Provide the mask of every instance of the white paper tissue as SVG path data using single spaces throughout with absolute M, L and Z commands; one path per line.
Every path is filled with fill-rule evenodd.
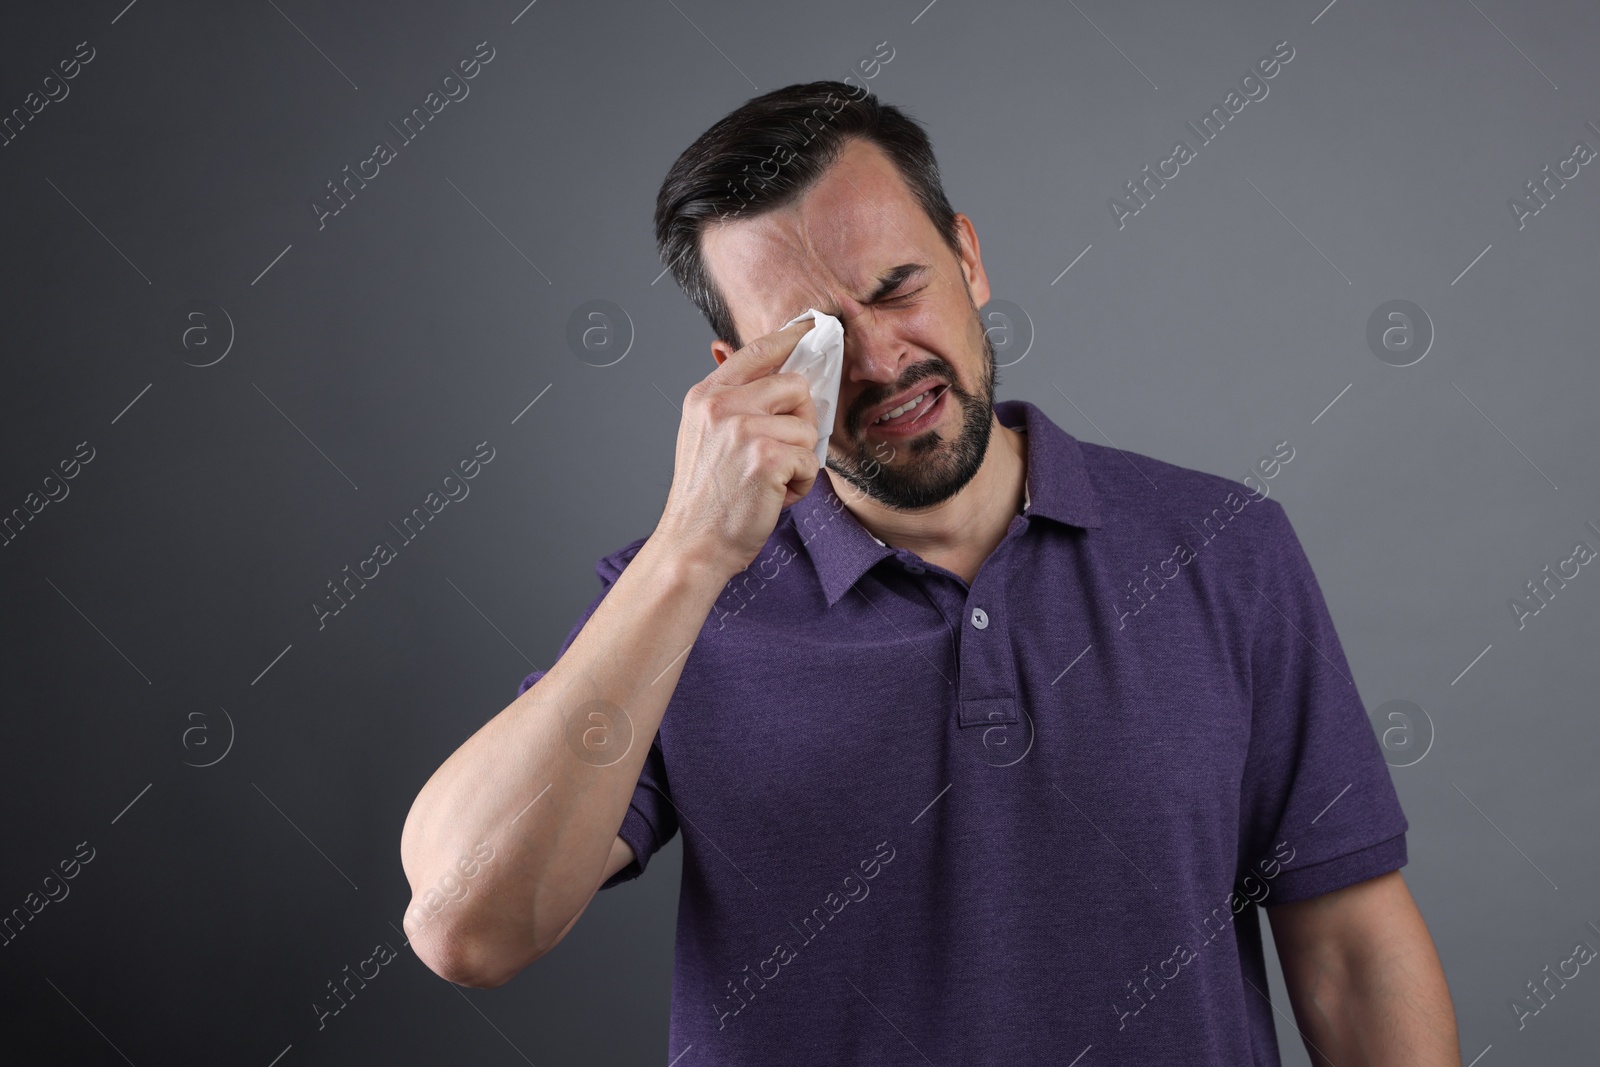
M 820 463 L 826 463 L 827 443 L 834 427 L 843 362 L 843 329 L 837 318 L 812 308 L 792 319 L 787 325 L 807 319 L 814 319 L 815 323 L 800 339 L 779 371 L 800 373 L 808 382 L 818 421 L 818 438 L 816 453 Z

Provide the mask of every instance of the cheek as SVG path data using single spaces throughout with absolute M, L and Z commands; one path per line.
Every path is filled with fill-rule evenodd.
M 923 300 L 892 313 L 886 312 L 880 316 L 882 342 L 891 346 L 891 350 L 897 352 L 909 349 L 916 355 L 906 363 L 922 362 L 932 359 L 960 368 L 967 360 L 965 354 L 969 348 L 981 352 L 982 332 L 969 308 L 963 315 L 943 301 Z

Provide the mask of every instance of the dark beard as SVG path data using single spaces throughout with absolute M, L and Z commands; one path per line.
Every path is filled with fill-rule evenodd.
M 972 305 L 972 324 L 981 338 L 985 357 L 977 393 L 969 392 L 960 385 L 954 370 L 944 360 L 934 359 L 912 366 L 895 391 L 908 387 L 923 379 L 941 375 L 948 383 L 946 400 L 959 404 L 962 415 L 961 431 L 953 443 L 947 442 L 935 428 L 895 443 L 880 439 L 870 448 L 859 436 L 858 417 L 850 419 L 848 429 L 860 441 L 847 461 L 837 461 L 830 455 L 825 466 L 861 492 L 893 510 L 914 511 L 937 505 L 961 491 L 977 473 L 986 455 L 991 435 L 994 395 L 998 379 L 996 354 L 977 307 Z

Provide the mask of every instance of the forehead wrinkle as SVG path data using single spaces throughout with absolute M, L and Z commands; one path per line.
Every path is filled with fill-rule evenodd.
M 861 203 L 873 209 L 887 226 L 895 232 L 908 249 L 916 253 L 914 259 L 926 262 L 942 282 L 949 283 L 949 279 L 938 261 L 940 257 L 935 249 L 932 254 L 926 254 L 895 224 L 888 211 L 865 194 L 847 174 L 841 171 L 840 177 L 851 185 L 858 195 Z M 927 218 L 919 209 L 918 218 Z M 943 241 L 939 241 L 939 247 L 946 248 Z
M 908 262 L 896 257 L 909 256 L 911 262 L 926 261 L 930 258 L 908 240 L 904 249 L 886 252 L 875 247 L 865 236 L 866 230 L 855 230 L 864 221 L 858 216 L 866 212 L 858 210 L 851 213 L 854 217 L 841 221 L 828 220 L 839 230 L 839 238 L 828 242 L 828 252 L 839 262 L 837 269 L 827 263 L 827 256 L 818 248 L 809 224 L 802 216 L 801 224 L 809 253 L 798 258 L 804 273 L 811 277 L 819 296 L 807 304 L 842 320 L 849 318 L 843 306 L 870 303 L 879 290 L 882 279 L 894 267 L 873 268 L 874 256 L 888 263 Z M 859 209 L 870 207 L 882 212 L 863 197 L 850 206 Z M 783 317 L 785 322 L 803 312 L 806 307 L 796 307 Z
M 782 316 L 785 322 L 812 307 L 838 317 L 835 295 L 840 286 L 839 281 L 825 263 L 824 256 L 813 235 L 807 212 L 797 209 L 795 213 L 797 234 L 792 262 L 798 266 L 805 282 L 800 288 L 807 293 L 806 306 L 793 309 Z
M 762 315 L 772 315 L 770 321 L 763 324 L 762 332 L 773 331 L 811 307 L 839 318 L 837 294 L 844 288 L 826 264 L 814 238 L 809 220 L 803 210 L 785 212 L 788 217 L 763 236 L 768 246 L 761 251 L 761 258 L 775 258 L 789 269 L 798 271 L 799 279 L 795 287 L 800 295 L 792 300 L 787 294 L 767 293 Z
M 800 200 L 750 220 L 749 241 L 739 255 L 751 277 L 776 278 L 783 291 L 756 283 L 745 288 L 748 315 L 756 319 L 750 339 L 778 329 L 810 307 L 844 320 L 846 306 L 869 300 L 888 264 L 921 261 L 945 284 L 950 278 L 939 262 L 941 257 L 911 240 L 886 207 L 872 198 L 841 168 L 837 173 L 854 195 L 842 195 L 839 188 L 817 190 L 822 196 L 807 195 Z M 874 226 L 887 226 L 903 247 L 892 251 L 877 247 L 872 236 Z M 871 267 L 881 258 L 886 266 L 875 273 Z M 897 200 L 893 206 L 907 207 Z
M 805 280 L 802 290 L 806 295 L 803 301 L 804 306 L 794 306 L 784 312 L 782 321 L 787 321 L 813 307 L 836 318 L 843 318 L 838 294 L 849 291 L 822 261 L 820 256 L 808 256 L 799 261 Z

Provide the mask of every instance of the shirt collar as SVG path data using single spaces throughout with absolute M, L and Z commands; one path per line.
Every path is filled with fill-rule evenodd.
M 1030 518 L 1047 518 L 1066 525 L 1085 528 L 1101 527 L 1099 500 L 1088 475 L 1084 454 L 1077 440 L 1054 424 L 1038 407 L 1024 400 L 1007 400 L 994 404 L 995 413 L 1002 426 L 1024 432 L 1027 452 L 1024 515 Z M 834 491 L 828 478 L 820 473 L 809 494 L 789 508 L 791 517 L 814 564 L 829 606 L 835 604 L 877 561 L 894 556 L 897 550 L 883 543 L 862 526 Z

